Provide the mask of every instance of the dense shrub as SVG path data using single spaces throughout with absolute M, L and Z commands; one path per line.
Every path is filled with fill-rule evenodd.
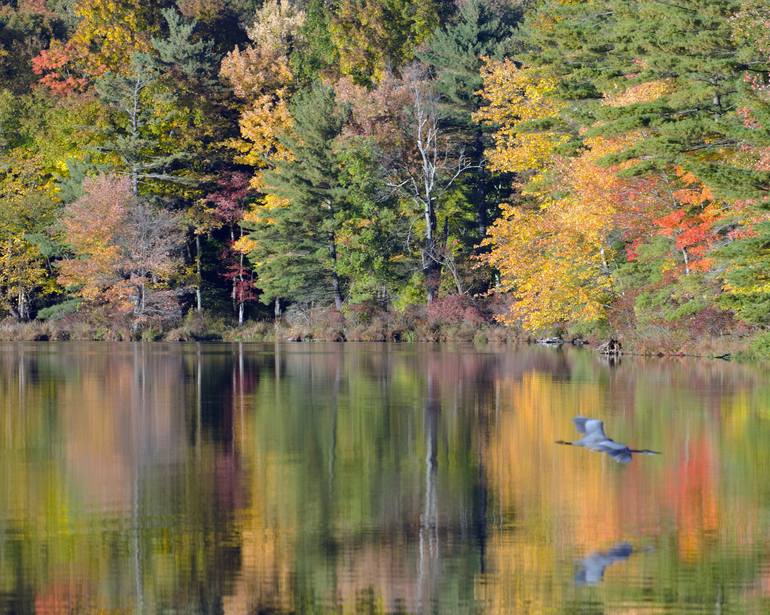
M 761 361 L 770 361 L 770 332 L 764 332 L 757 335 L 751 340 L 746 349 L 738 354 L 738 358 L 742 360 Z
M 428 306 L 427 311 L 427 319 L 429 324 L 433 326 L 439 326 L 465 323 L 469 325 L 480 325 L 485 322 L 485 318 L 474 302 L 472 298 L 465 295 L 451 295 L 438 299 Z

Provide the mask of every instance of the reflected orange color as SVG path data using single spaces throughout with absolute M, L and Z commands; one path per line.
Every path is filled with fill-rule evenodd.
M 46 587 L 34 597 L 34 611 L 36 615 L 71 615 L 75 613 L 92 613 L 96 615 L 128 615 L 132 609 L 111 609 L 90 607 L 88 601 L 91 591 L 85 582 L 76 580 L 60 580 Z
M 223 611 L 225 615 L 249 614 L 268 605 L 280 612 L 293 612 L 292 585 L 292 573 L 294 562 L 286 538 L 274 529 L 262 527 L 262 520 L 255 517 L 244 521 L 241 530 L 242 543 L 241 547 L 242 571 L 234 585 L 233 591 L 223 599 Z
M 765 487 L 770 425 L 766 419 L 767 393 L 742 367 L 712 363 L 629 362 L 611 369 L 590 354 L 533 350 L 494 352 L 300 345 L 267 356 L 224 345 L 178 353 L 162 346 L 128 345 L 109 353 L 90 350 L 53 360 L 0 360 L 0 557 L 0 600 L 16 591 L 40 613 L 103 612 L 117 604 L 127 610 L 195 612 L 205 601 L 228 614 L 314 612 L 420 612 L 441 599 L 437 612 L 469 611 L 494 614 L 576 612 L 587 606 L 610 614 L 676 612 L 684 598 L 712 605 L 724 597 L 725 612 L 752 612 L 742 603 L 770 595 L 766 557 L 769 490 Z M 553 440 L 578 438 L 571 419 L 578 414 L 604 418 L 609 435 L 630 445 L 664 450 L 661 457 L 639 457 L 626 467 L 599 453 L 555 445 Z M 575 581 L 575 566 L 621 542 L 633 545 L 633 555 L 610 565 L 599 587 L 579 587 Z M 435 452 L 436 466 L 429 472 L 429 451 Z M 725 583 L 714 587 L 714 570 Z
M 510 390 L 510 410 L 502 415 L 494 437 L 489 446 L 489 465 L 490 483 L 495 485 L 502 507 L 515 511 L 523 525 L 536 524 L 570 537 L 570 541 L 582 549 L 591 549 L 623 538 L 618 492 L 621 482 L 615 462 L 605 456 L 583 450 L 554 445 L 555 440 L 576 437 L 572 421 L 572 416 L 595 414 L 604 404 L 601 388 L 595 384 L 567 388 L 556 383 L 546 374 L 534 372 L 524 376 L 521 381 L 508 383 Z
M 225 615 L 249 614 L 267 608 L 279 612 L 294 612 L 293 592 L 294 588 L 292 573 L 295 565 L 292 545 L 296 537 L 296 518 L 288 511 L 282 515 L 272 506 L 276 502 L 270 495 L 284 491 L 290 491 L 293 480 L 290 470 L 276 455 L 257 446 L 258 439 L 255 433 L 253 421 L 238 421 L 235 426 L 235 440 L 241 443 L 241 453 L 244 457 L 246 490 L 249 495 L 249 502 L 237 512 L 236 526 L 240 539 L 241 571 L 236 580 L 232 591 L 223 598 L 223 611 Z M 243 406 L 240 399 L 234 406 Z
M 700 556 L 710 537 L 712 542 L 719 527 L 719 509 L 717 495 L 719 481 L 718 469 L 712 444 L 706 434 L 701 434 L 687 444 L 679 462 L 669 473 L 666 480 L 667 487 L 666 491 L 670 504 L 676 511 L 678 548 L 679 554 L 684 561 L 693 562 Z
M 408 574 L 415 566 L 406 555 L 406 543 L 370 545 L 359 551 L 346 553 L 339 565 L 336 601 L 338 602 L 340 613 L 357 613 L 356 605 L 362 601 L 375 602 L 380 608 L 378 612 L 395 612 L 399 607 L 409 613 L 420 611 L 421 589 L 419 574 Z
M 553 582 L 555 562 L 553 549 L 547 545 L 528 540 L 517 542 L 506 540 L 501 536 L 496 536 L 490 543 L 490 565 L 495 575 L 482 579 L 477 579 L 475 595 L 476 599 L 485 606 L 485 612 L 492 614 L 519 613 L 548 613 L 556 611 L 554 606 L 563 602 L 563 587 Z
M 478 596 L 489 608 L 491 613 L 503 613 L 527 609 L 531 612 L 546 612 L 550 606 L 561 601 L 549 583 L 559 565 L 572 565 L 558 562 L 559 556 L 549 542 L 554 539 L 566 552 L 568 544 L 577 552 L 587 552 L 620 540 L 623 534 L 618 497 L 618 476 L 611 460 L 601 455 L 554 444 L 557 439 L 574 438 L 572 417 L 579 414 L 594 415 L 603 405 L 602 389 L 595 384 L 567 388 L 558 384 L 546 373 L 533 371 L 516 380 L 504 382 L 502 386 L 506 410 L 501 416 L 487 452 L 489 481 L 498 495 L 501 508 L 515 519 L 514 535 L 496 534 L 490 545 L 490 558 L 495 577 L 476 587 Z
M 40 593 L 35 598 L 35 613 L 39 615 L 69 615 L 77 608 L 82 592 L 80 589 L 69 584 L 58 584 L 50 586 Z

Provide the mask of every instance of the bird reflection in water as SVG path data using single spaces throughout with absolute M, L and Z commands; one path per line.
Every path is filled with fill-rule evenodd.
M 626 464 L 630 462 L 633 454 L 658 455 L 662 453 L 647 449 L 631 449 L 627 445 L 614 441 L 605 434 L 603 421 L 584 417 L 574 417 L 573 421 L 578 431 L 583 434 L 583 438 L 573 442 L 558 440 L 557 444 L 577 446 L 598 452 L 606 453 L 618 463 Z
M 605 551 L 599 551 L 592 553 L 578 562 L 575 577 L 575 583 L 578 585 L 595 585 L 602 581 L 606 568 L 616 562 L 628 559 L 634 551 L 631 545 L 627 543 L 619 543 L 610 549 Z

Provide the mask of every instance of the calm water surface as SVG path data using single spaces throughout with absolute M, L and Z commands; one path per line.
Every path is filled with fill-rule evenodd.
M 589 352 L 539 349 L 366 345 L 206 345 L 42 343 L 0 346 L 0 613 L 765 613 L 770 609 L 770 378 L 761 369 L 714 361 L 626 359 L 612 366 Z M 578 414 L 602 417 L 610 436 L 639 447 L 664 451 L 660 457 L 637 457 L 627 466 L 605 456 L 552 442 L 575 437 L 570 418 Z

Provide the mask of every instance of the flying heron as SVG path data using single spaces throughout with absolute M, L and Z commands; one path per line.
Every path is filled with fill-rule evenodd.
M 614 441 L 605 434 L 603 421 L 584 417 L 575 417 L 573 421 L 577 429 L 585 437 L 573 442 L 558 440 L 556 444 L 579 446 L 594 451 L 606 453 L 619 463 L 626 464 L 630 462 L 634 453 L 649 455 L 661 454 L 660 452 L 647 449 L 631 449 L 627 445 Z

